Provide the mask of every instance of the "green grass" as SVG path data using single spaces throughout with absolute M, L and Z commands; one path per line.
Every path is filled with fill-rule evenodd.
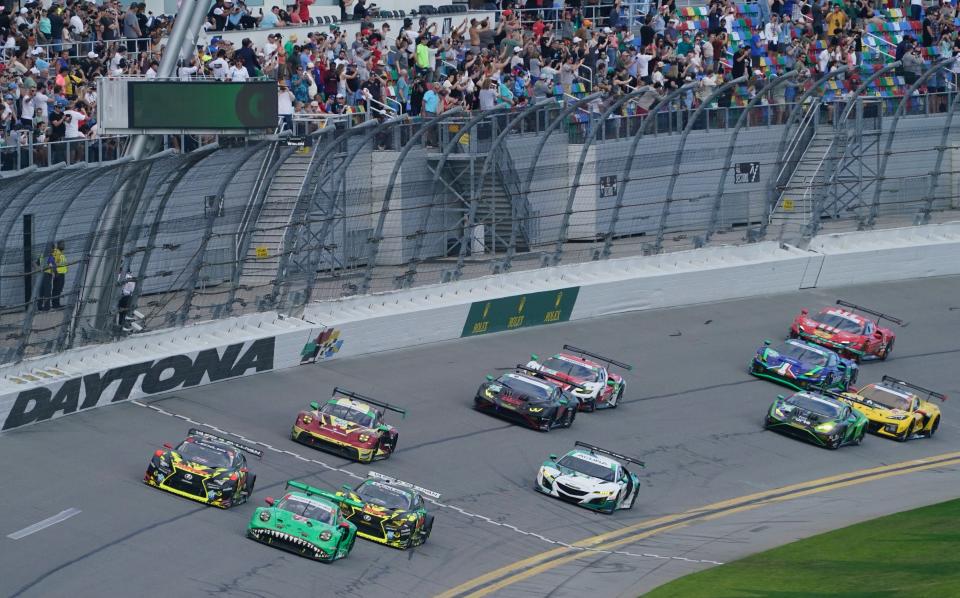
M 645 595 L 649 598 L 754 598 L 758 597 L 789 598 L 831 597 L 850 598 L 924 597 L 939 598 L 960 597 L 960 499 L 876 519 L 795 542 L 733 562 L 687 576 L 666 584 Z

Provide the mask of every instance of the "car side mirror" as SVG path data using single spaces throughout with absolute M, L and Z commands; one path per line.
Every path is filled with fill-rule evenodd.
M 786 396 L 782 394 L 778 394 L 777 397 L 777 398 L 781 400 L 785 400 Z
M 319 406 L 317 402 L 311 402 L 309 405 L 311 409 L 316 410 L 320 409 L 319 408 Z
M 549 458 L 552 461 L 556 461 L 557 459 L 557 455 L 555 454 L 551 454 L 550 453 Z
M 494 377 L 492 375 L 488 374 L 487 376 L 486 374 L 486 380 L 491 382 L 494 381 Z
M 802 308 L 800 313 L 802 314 L 800 315 L 807 316 L 809 312 L 810 311 L 806 308 Z
M 770 339 L 765 339 L 763 342 L 764 346 L 770 346 L 772 342 Z
M 616 385 L 616 383 L 614 380 L 610 379 L 608 379 L 606 384 L 608 385 L 606 386 L 611 386 L 611 387 Z
M 876 338 L 881 338 L 883 337 L 883 333 L 879 330 L 877 330 L 874 332 L 874 336 L 878 337 Z
M 172 445 L 168 443 L 164 443 L 163 446 L 168 449 L 173 449 L 173 447 Z
M 345 531 L 349 531 L 350 527 L 349 523 L 345 521 L 341 521 L 338 526 Z
M 533 352 L 530 356 L 532 361 L 539 361 L 539 358 L 537 354 L 533 354 Z
M 345 484 L 341 486 L 341 490 L 347 493 L 353 493 L 353 490 L 349 485 Z
M 266 497 L 264 500 L 267 505 L 272 506 L 276 503 L 275 502 L 274 498 L 270 497 Z

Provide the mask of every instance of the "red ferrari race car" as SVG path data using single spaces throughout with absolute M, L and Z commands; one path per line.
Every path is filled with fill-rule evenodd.
M 625 380 L 619 375 L 609 371 L 612 365 L 628 371 L 632 370 L 632 366 L 570 345 L 565 344 L 562 351 L 542 361 L 536 354 L 531 354 L 531 360 L 525 367 L 548 374 L 562 382 L 569 382 L 582 388 L 568 388 L 580 401 L 580 410 L 585 411 L 607 408 L 616 408 L 622 398 L 625 387 Z
M 841 300 L 835 303 L 842 307 L 825 307 L 818 314 L 811 316 L 807 309 L 802 309 L 791 325 L 790 338 L 800 338 L 829 348 L 836 351 L 843 357 L 847 357 L 858 362 L 865 358 L 887 359 L 894 346 L 895 334 L 889 329 L 878 326 L 881 320 L 886 320 L 901 326 L 906 326 L 904 322 L 897 318 Z M 877 317 L 876 322 L 851 310 L 855 310 Z
M 378 459 L 386 459 L 394 452 L 398 438 L 397 430 L 383 421 L 386 409 L 405 415 L 405 410 L 341 388 L 335 388 L 332 397 L 322 407 L 316 402 L 310 403 L 310 410 L 300 411 L 292 428 L 292 440 L 365 463 Z

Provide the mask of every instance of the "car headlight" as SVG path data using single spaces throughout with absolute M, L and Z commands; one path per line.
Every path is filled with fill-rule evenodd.
M 313 418 L 310 416 L 306 416 L 305 414 L 302 419 L 303 424 L 308 425 L 313 422 Z
M 265 522 L 269 520 L 271 516 L 269 511 L 265 510 L 260 512 L 259 517 L 260 520 Z
M 484 391 L 484 395 L 488 398 L 492 398 L 491 399 L 495 397 L 495 393 L 494 393 L 488 388 L 487 387 Z
M 828 433 L 832 431 L 836 426 L 835 422 L 826 422 L 818 425 L 814 428 L 816 432 L 823 433 Z
M 551 483 L 558 477 L 559 473 L 558 471 L 549 469 L 542 469 L 541 472 L 544 479 Z
M 779 407 L 774 409 L 774 414 L 778 417 L 782 418 L 785 417 L 785 414 Z
M 318 538 L 322 541 L 328 541 L 331 539 L 332 535 L 330 531 L 328 530 L 324 530 L 326 531 L 321 532 Z
M 613 490 L 608 490 L 606 491 L 600 491 L 596 492 L 597 496 L 602 497 L 608 497 L 613 495 L 617 491 Z
M 360 434 L 358 437 L 358 441 L 361 442 L 366 442 L 370 439 L 370 435 L 363 433 L 365 434 Z
M 532 413 L 538 413 L 543 411 L 545 409 L 542 407 L 529 407 L 529 411 Z

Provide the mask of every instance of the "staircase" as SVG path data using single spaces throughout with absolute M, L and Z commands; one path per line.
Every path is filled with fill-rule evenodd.
M 782 192 L 776 207 L 770 217 L 768 232 L 768 237 L 787 242 L 796 242 L 802 238 L 809 224 L 811 215 L 817 195 L 825 192 L 826 167 L 834 146 L 834 129 L 827 124 L 819 127 L 809 143 L 794 171 Z
M 280 265 L 280 255 L 283 249 L 283 240 L 312 159 L 315 149 L 311 147 L 309 152 L 294 152 L 281 164 L 271 182 L 253 233 L 245 259 L 240 284 L 254 286 L 266 284 L 275 279 Z

